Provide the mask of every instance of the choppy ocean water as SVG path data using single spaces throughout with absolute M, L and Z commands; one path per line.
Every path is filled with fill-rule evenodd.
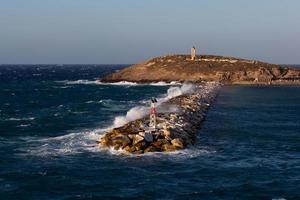
M 144 105 L 151 96 L 164 96 L 171 85 L 162 84 L 140 85 L 131 83 L 109 84 L 101 84 L 95 81 L 99 77 L 123 67 L 119 66 L 90 65 L 86 66 L 2 66 L 0 68 L 0 199 L 300 199 L 300 86 L 263 87 L 247 86 L 223 87 L 216 101 L 212 106 L 204 123 L 195 146 L 179 152 L 167 154 L 158 153 L 139 156 L 125 156 L 113 151 L 104 151 L 97 146 L 96 142 L 106 128 L 113 126 L 117 117 L 126 115 L 127 111 L 133 107 Z

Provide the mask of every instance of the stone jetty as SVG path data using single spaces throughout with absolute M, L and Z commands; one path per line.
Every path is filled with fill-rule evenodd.
M 141 154 L 149 152 L 170 152 L 181 149 L 193 144 L 195 142 L 196 136 L 201 126 L 201 122 L 205 119 L 206 114 L 210 105 L 215 98 L 220 84 L 216 82 L 209 82 L 195 85 L 193 91 L 189 93 L 180 95 L 163 102 L 158 106 L 157 123 L 156 129 L 152 130 L 148 126 L 150 121 L 149 116 L 132 121 L 120 127 L 111 130 L 104 134 L 104 135 L 99 142 L 102 147 L 109 148 L 135 154 Z M 167 109 L 172 107 L 174 109 Z

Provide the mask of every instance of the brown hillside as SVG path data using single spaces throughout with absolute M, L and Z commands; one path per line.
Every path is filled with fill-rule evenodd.
M 169 56 L 165 56 L 154 58 L 142 63 L 131 66 L 111 74 L 100 80 L 106 82 L 131 81 L 136 82 L 179 81 L 220 81 L 226 83 L 237 83 L 241 84 L 246 83 L 250 84 L 253 83 L 300 83 L 300 70 L 262 62 L 253 60 L 248 60 L 230 57 L 207 55 L 196 56 L 196 60 L 192 61 L 189 55 L 173 55 Z

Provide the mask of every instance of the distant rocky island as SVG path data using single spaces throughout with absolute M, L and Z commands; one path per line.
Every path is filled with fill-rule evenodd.
M 249 60 L 237 58 L 211 55 L 197 55 L 192 60 L 190 55 L 171 55 L 167 56 L 157 57 L 141 63 L 139 64 L 133 65 L 106 76 L 100 80 L 103 82 L 117 82 L 121 81 L 142 82 L 151 82 L 166 81 L 164 82 L 178 81 L 182 82 L 187 81 L 197 82 L 206 81 L 218 81 L 224 84 L 300 84 L 300 70 L 295 68 L 262 62 L 254 60 Z

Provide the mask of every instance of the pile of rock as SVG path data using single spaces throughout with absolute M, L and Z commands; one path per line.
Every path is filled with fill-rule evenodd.
M 122 149 L 126 152 L 137 154 L 140 154 L 150 152 L 160 152 L 164 151 L 169 152 L 185 148 L 185 147 L 194 143 L 196 134 L 200 127 L 201 123 L 204 119 L 210 104 L 215 98 L 217 89 L 220 85 L 217 83 L 205 83 L 207 84 L 197 86 L 194 92 L 188 95 L 183 95 L 173 98 L 168 101 L 163 103 L 161 106 L 172 106 L 176 105 L 180 108 L 177 112 L 167 113 L 159 113 L 157 119 L 157 128 L 154 130 L 146 126 L 149 124 L 149 117 L 147 117 L 133 121 L 121 127 L 113 129 L 104 135 L 100 140 L 100 144 L 105 147 L 112 147 L 116 150 Z

